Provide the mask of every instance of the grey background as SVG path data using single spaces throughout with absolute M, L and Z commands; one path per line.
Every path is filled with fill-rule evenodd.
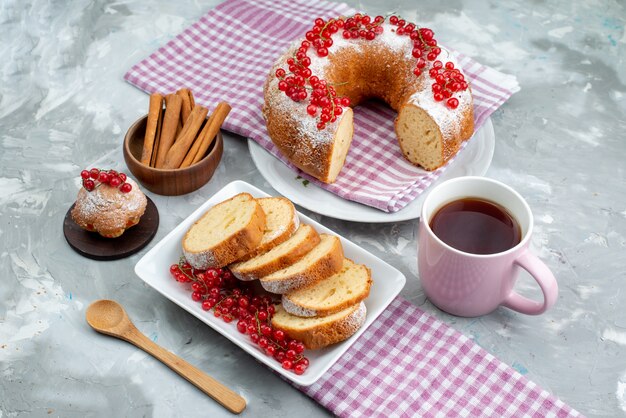
M 76 196 L 79 170 L 93 165 L 125 170 L 120 144 L 127 127 L 147 109 L 147 96 L 123 81 L 123 72 L 202 16 L 217 2 L 119 1 L 34 2 L 4 1 L 0 3 L 0 334 L 0 416 L 220 416 L 227 413 L 199 391 L 147 355 L 126 343 L 94 333 L 84 322 L 85 309 L 93 299 L 114 298 L 124 305 L 142 332 L 241 393 L 250 403 L 243 416 L 326 416 L 328 412 L 212 330 L 143 284 L 133 273 L 133 266 L 146 250 L 125 260 L 97 262 L 80 257 L 69 248 L 62 236 L 62 219 Z M 616 1 L 388 2 L 369 1 L 350 4 L 373 14 L 394 11 L 435 30 L 439 40 L 488 65 L 517 76 L 522 90 L 492 117 L 496 136 L 495 156 L 487 175 L 513 186 L 528 200 L 536 219 L 532 248 L 554 271 L 561 287 L 557 306 L 540 317 L 524 316 L 502 308 L 476 320 L 456 318 L 438 311 L 424 297 L 417 275 L 415 221 L 370 226 L 311 215 L 401 270 L 408 279 L 402 295 L 471 338 L 506 363 L 588 416 L 626 415 L 626 315 L 624 307 L 626 223 L 624 119 L 625 101 L 624 53 L 626 41 L 624 4 Z M 236 178 L 274 193 L 252 163 L 245 139 L 226 134 L 224 158 L 211 182 L 193 194 L 172 199 L 151 194 L 162 215 L 156 242 L 211 195 Z M 537 296 L 532 280 L 524 276 L 516 288 L 525 294 Z

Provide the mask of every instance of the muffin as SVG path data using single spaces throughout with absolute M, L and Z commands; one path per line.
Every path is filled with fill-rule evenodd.
M 115 238 L 121 236 L 129 228 L 137 224 L 144 213 L 147 205 L 147 199 L 145 195 L 139 188 L 136 182 L 126 177 L 125 173 L 118 173 L 114 170 L 102 171 L 95 168 L 89 171 L 85 170 L 81 174 L 83 181 L 83 186 L 79 191 L 75 205 L 71 212 L 72 219 L 82 228 L 88 231 L 95 232 L 106 238 Z

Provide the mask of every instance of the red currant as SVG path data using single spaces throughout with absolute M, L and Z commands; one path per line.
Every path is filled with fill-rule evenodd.
M 122 183 L 121 179 L 117 176 L 113 177 L 112 176 L 109 180 L 109 184 L 113 187 L 119 187 Z M 127 184 L 126 182 L 125 184 Z
M 273 335 L 272 334 L 272 329 L 271 327 L 266 325 L 262 325 L 261 327 L 261 331 L 262 335 L 267 336 Z
M 248 325 L 246 321 L 244 320 L 239 320 L 237 324 L 237 328 L 239 332 L 245 334 L 247 330 Z
M 325 47 L 321 47 L 317 49 L 317 52 L 318 56 L 322 57 L 326 57 L 328 54 L 328 49 Z
M 447 100 L 447 106 L 452 109 L 456 109 L 458 107 L 459 103 L 458 99 L 454 98 L 451 98 Z
M 108 173 L 103 171 L 104 172 L 100 172 L 98 179 L 101 183 L 108 183 L 110 178 Z
M 86 170 L 82 170 L 80 174 L 82 179 L 84 179 L 85 180 L 90 178 L 90 172 Z
M 294 369 L 294 373 L 297 375 L 302 375 L 306 370 L 306 366 L 305 366 L 302 364 L 296 364 L 293 369 Z
M 120 191 L 123 193 L 129 193 L 132 189 L 132 188 L 131 184 L 127 183 L 123 183 L 120 187 Z
M 90 170 L 90 177 L 94 180 L 98 179 L 100 172 L 97 168 L 94 168 Z
M 95 189 L 95 184 L 93 180 L 89 179 L 83 181 L 83 186 L 87 191 L 91 191 Z

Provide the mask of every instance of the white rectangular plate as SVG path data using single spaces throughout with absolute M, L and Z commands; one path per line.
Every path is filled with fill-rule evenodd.
M 191 225 L 203 215 L 210 207 L 239 193 L 246 192 L 256 197 L 269 197 L 266 193 L 243 181 L 234 181 L 223 188 L 195 211 L 143 256 L 135 266 L 135 273 L 149 285 L 166 297 L 229 339 L 258 360 L 295 383 L 304 386 L 311 385 L 327 371 L 365 330 L 382 312 L 400 292 L 406 281 L 405 276 L 399 271 L 382 260 L 299 212 L 300 221 L 312 225 L 318 232 L 336 235 L 341 239 L 345 256 L 360 264 L 365 264 L 371 269 L 373 282 L 369 296 L 366 300 L 367 315 L 365 324 L 349 340 L 318 350 L 307 350 L 306 355 L 310 361 L 310 365 L 304 374 L 299 376 L 291 371 L 284 370 L 279 363 L 267 355 L 245 335 L 238 332 L 236 328 L 236 322 L 227 323 L 202 310 L 200 303 L 192 301 L 189 289 L 172 279 L 169 272 L 169 266 L 177 262 L 182 254 L 181 242 L 184 235 Z

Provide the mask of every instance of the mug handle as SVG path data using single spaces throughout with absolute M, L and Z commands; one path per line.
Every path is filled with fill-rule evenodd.
M 518 312 L 530 315 L 538 315 L 543 313 L 555 303 L 558 295 L 558 284 L 553 274 L 549 269 L 537 256 L 526 250 L 523 254 L 514 261 L 514 263 L 525 269 L 536 281 L 539 285 L 543 293 L 544 298 L 543 302 L 535 301 L 525 297 L 512 290 L 504 301 L 502 305 Z

